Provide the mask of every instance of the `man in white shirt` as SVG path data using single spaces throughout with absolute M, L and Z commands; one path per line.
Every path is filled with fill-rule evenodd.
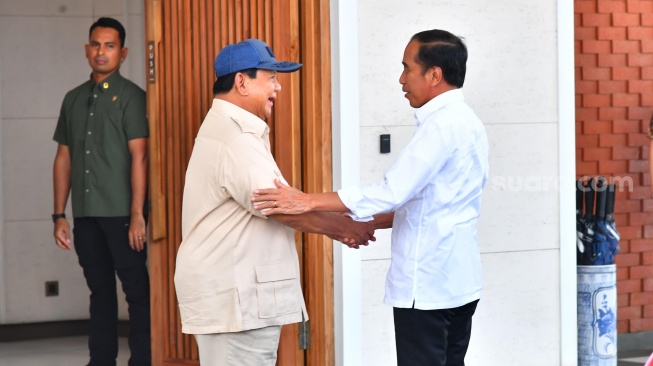
M 482 291 L 480 253 L 476 236 L 482 189 L 488 177 L 488 143 L 484 125 L 464 101 L 461 89 L 466 73 L 467 49 L 460 38 L 444 30 L 430 30 L 415 34 L 406 47 L 403 58 L 403 71 L 399 80 L 411 106 L 417 109 L 415 113 L 417 128 L 414 135 L 392 166 L 386 171 L 382 182 L 365 186 L 351 186 L 334 193 L 306 194 L 277 182 L 277 189 L 256 190 L 252 199 L 264 215 L 295 214 L 313 211 L 344 211 L 359 220 L 374 219 L 375 229 L 392 228 L 392 259 L 386 282 L 385 303 L 394 307 L 394 318 L 398 365 L 462 366 L 470 339 L 472 318 Z

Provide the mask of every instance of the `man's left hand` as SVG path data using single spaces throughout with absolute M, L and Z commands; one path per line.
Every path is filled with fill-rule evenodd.
M 134 250 L 138 252 L 144 249 L 146 240 L 146 225 L 144 217 L 142 214 L 132 214 L 131 217 L 128 236 L 129 238 L 130 247 Z
M 295 215 L 304 213 L 310 211 L 310 206 L 307 204 L 309 196 L 303 192 L 299 190 L 284 184 L 279 180 L 275 178 L 274 183 L 277 188 L 258 189 L 254 191 L 251 199 L 254 210 L 260 210 L 262 214 L 266 216 L 278 214 Z

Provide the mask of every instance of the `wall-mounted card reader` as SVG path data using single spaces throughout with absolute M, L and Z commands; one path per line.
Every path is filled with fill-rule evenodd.
M 380 153 L 384 154 L 386 153 L 390 153 L 391 149 L 391 143 L 390 134 L 383 134 L 381 135 L 380 136 Z

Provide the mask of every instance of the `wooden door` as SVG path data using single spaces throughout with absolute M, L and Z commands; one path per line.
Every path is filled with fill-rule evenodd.
M 152 207 L 150 225 L 150 258 L 153 365 L 195 365 L 198 359 L 197 348 L 192 336 L 182 334 L 173 280 L 176 253 L 181 240 L 181 202 L 185 172 L 199 126 L 211 104 L 214 79 L 213 61 L 219 50 L 227 44 L 250 38 L 259 38 L 270 45 L 278 59 L 303 62 L 302 72 L 278 75 L 282 90 L 269 120 L 272 150 L 284 176 L 292 185 L 309 192 L 329 191 L 331 187 L 331 167 L 329 17 L 327 0 L 145 0 L 146 24 L 148 117 L 150 126 L 150 198 Z M 302 278 L 310 321 L 311 347 L 307 350 L 299 349 L 299 325 L 283 326 L 278 365 L 332 365 L 334 360 L 333 317 L 333 277 L 331 240 L 322 236 L 295 233 L 302 270 Z

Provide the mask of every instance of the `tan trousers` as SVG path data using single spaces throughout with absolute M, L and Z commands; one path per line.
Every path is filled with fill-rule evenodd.
M 250 330 L 241 332 L 208 334 L 197 334 L 195 337 L 199 348 L 200 366 L 274 366 L 276 362 L 281 326 L 271 326 L 265 328 Z

